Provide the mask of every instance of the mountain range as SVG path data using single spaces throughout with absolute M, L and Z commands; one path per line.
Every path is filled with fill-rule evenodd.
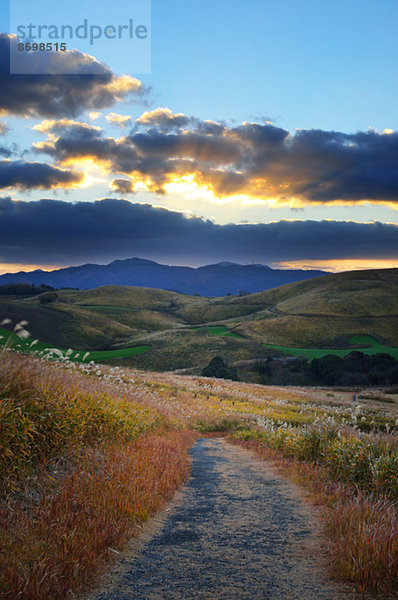
M 58 288 L 91 289 L 106 285 L 115 285 L 147 287 L 212 297 L 245 292 L 253 293 L 269 289 L 289 283 L 326 275 L 322 270 L 284 270 L 272 269 L 265 265 L 256 264 L 244 265 L 226 262 L 199 267 L 171 266 L 140 258 L 132 258 L 123 260 L 116 260 L 107 265 L 87 264 L 80 266 L 63 268 L 52 271 L 37 270 L 29 272 L 8 273 L 0 276 L 0 285 L 8 283 L 27 283 L 37 285 L 43 284 Z

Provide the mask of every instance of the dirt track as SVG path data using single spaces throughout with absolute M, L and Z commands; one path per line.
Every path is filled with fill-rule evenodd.
M 163 512 L 145 530 L 143 536 L 124 553 L 115 568 L 103 580 L 100 589 L 86 600 L 314 600 L 349 600 L 354 597 L 344 588 L 327 579 L 324 566 L 325 559 L 320 542 L 318 527 L 313 515 L 315 509 L 304 501 L 297 487 L 281 478 L 271 467 L 248 452 L 221 439 L 201 439 L 191 449 L 192 471 L 189 482 Z

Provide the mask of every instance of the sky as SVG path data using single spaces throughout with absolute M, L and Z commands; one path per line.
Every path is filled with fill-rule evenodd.
M 392 1 L 337 0 L 331 4 L 310 0 L 185 1 L 143 0 L 106 2 L 87 0 L 72 1 L 60 11 L 50 0 L 10 0 L 10 13 L 2 10 L 0 20 L 0 128 L 0 273 L 38 268 L 50 268 L 139 256 L 167 263 L 197 265 L 226 260 L 261 263 L 276 267 L 324 268 L 333 271 L 360 268 L 391 267 L 398 264 L 398 75 L 397 3 Z M 144 38 L 122 39 L 65 39 L 67 51 L 20 52 L 17 43 L 36 40 L 16 36 L 18 25 L 39 24 L 76 27 L 85 21 L 110 32 L 131 19 L 147 33 Z

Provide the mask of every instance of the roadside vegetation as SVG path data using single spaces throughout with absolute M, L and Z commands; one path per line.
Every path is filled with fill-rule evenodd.
M 116 556 L 128 539 L 139 532 L 142 523 L 168 499 L 188 476 L 187 449 L 198 435 L 227 435 L 232 443 L 239 444 L 276 463 L 309 490 L 314 501 L 323 506 L 333 574 L 375 598 L 391 597 L 398 592 L 398 530 L 397 511 L 398 451 L 397 436 L 398 398 L 378 391 L 358 394 L 357 402 L 351 402 L 351 392 L 324 389 L 271 387 L 212 378 L 140 371 L 71 360 L 71 355 L 54 356 L 54 361 L 43 355 L 29 356 L 6 349 L 0 352 L 0 598 L 29 600 L 62 599 L 84 588 L 105 562 Z M 19 339 L 26 337 L 23 322 L 14 332 Z
M 0 597 L 6 599 L 20 598 L 26 600 L 61 599 L 84 586 L 107 560 L 114 556 L 130 537 L 140 531 L 139 526 L 170 497 L 186 478 L 188 471 L 187 448 L 192 444 L 193 434 L 171 422 L 166 411 L 157 410 L 149 398 L 126 385 L 119 390 L 117 378 L 100 377 L 96 365 L 67 366 L 42 359 L 28 358 L 5 350 L 0 357 Z

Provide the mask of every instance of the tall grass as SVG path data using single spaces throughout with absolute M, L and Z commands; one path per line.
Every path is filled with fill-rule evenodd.
M 62 478 L 57 486 L 49 486 L 43 479 L 37 503 L 24 506 L 21 502 L 12 502 L 0 511 L 0 597 L 9 599 L 22 598 L 28 600 L 63 599 L 69 590 L 75 591 L 88 581 L 115 549 L 122 547 L 125 541 L 137 531 L 137 525 L 157 510 L 162 503 L 170 497 L 187 476 L 188 468 L 185 450 L 192 441 L 192 436 L 179 432 L 174 432 L 167 435 L 147 434 L 135 442 L 108 444 L 99 449 L 88 451 L 68 475 Z
M 398 450 L 396 438 L 390 434 L 365 434 L 350 428 L 343 428 L 325 423 L 315 423 L 302 427 L 292 427 L 284 423 L 279 425 L 270 420 L 261 420 L 263 426 L 259 429 L 251 428 L 239 431 L 236 435 L 237 439 L 248 440 L 257 440 L 262 444 L 275 450 L 285 457 L 306 461 L 312 461 L 325 465 L 333 477 L 337 480 L 349 483 L 366 492 L 384 496 L 395 500 L 398 496 Z
M 338 398 L 323 391 L 279 388 L 163 373 L 139 372 L 121 368 L 69 362 L 63 359 L 61 363 L 19 355 L 4 349 L 0 354 L 0 595 L 6 599 L 38 600 L 66 598 L 69 590 L 78 591 L 101 566 L 174 491 L 186 477 L 188 465 L 186 451 L 198 431 L 206 435 L 232 434 L 231 440 L 278 462 L 288 475 L 309 488 L 316 502 L 325 506 L 328 536 L 335 573 L 344 580 L 354 582 L 360 590 L 394 594 L 397 590 L 398 540 L 397 522 L 398 466 L 396 436 L 393 429 L 396 417 L 389 408 L 377 409 L 363 405 L 353 407 L 342 393 Z
M 0 382 L 0 475 L 3 485 L 14 486 L 35 467 L 61 455 L 77 456 L 81 449 L 100 441 L 112 439 L 132 440 L 146 430 L 160 425 L 163 420 L 161 415 L 126 398 L 113 396 L 98 382 L 53 368 L 46 362 L 19 357 L 12 353 L 5 353 L 1 359 Z
M 357 440 L 347 438 L 342 441 L 324 433 L 323 440 L 314 433 L 291 432 L 286 431 L 265 432 L 252 430 L 238 431 L 233 436 L 232 441 L 255 452 L 264 458 L 273 460 L 298 483 L 309 489 L 315 502 L 324 507 L 325 531 L 329 540 L 330 562 L 334 575 L 339 579 L 353 583 L 364 596 L 368 591 L 392 597 L 398 592 L 398 521 L 396 495 L 397 476 L 395 471 L 384 467 L 390 456 L 389 440 L 380 440 L 375 449 L 366 455 Z M 371 482 L 372 471 L 369 467 L 369 458 L 378 466 L 379 472 L 374 471 L 375 483 Z M 334 462 L 336 451 L 339 457 L 337 469 Z
M 158 509 L 186 478 L 188 470 L 187 450 L 195 434 L 170 427 L 164 416 L 143 399 L 140 405 L 138 399 L 98 376 L 82 375 L 68 371 L 65 367 L 4 352 L 0 357 L 0 464 L 1 486 L 0 513 L 0 597 L 6 599 L 36 600 L 65 598 L 69 590 L 79 590 L 101 566 L 137 529 L 137 525 Z
M 355 583 L 363 594 L 369 590 L 375 590 L 381 593 L 393 593 L 398 591 L 398 520 L 396 506 L 384 499 L 379 499 L 361 494 L 353 495 L 347 493 L 343 496 L 335 498 L 329 509 L 327 532 L 332 541 L 332 554 L 335 573 L 342 579 Z

